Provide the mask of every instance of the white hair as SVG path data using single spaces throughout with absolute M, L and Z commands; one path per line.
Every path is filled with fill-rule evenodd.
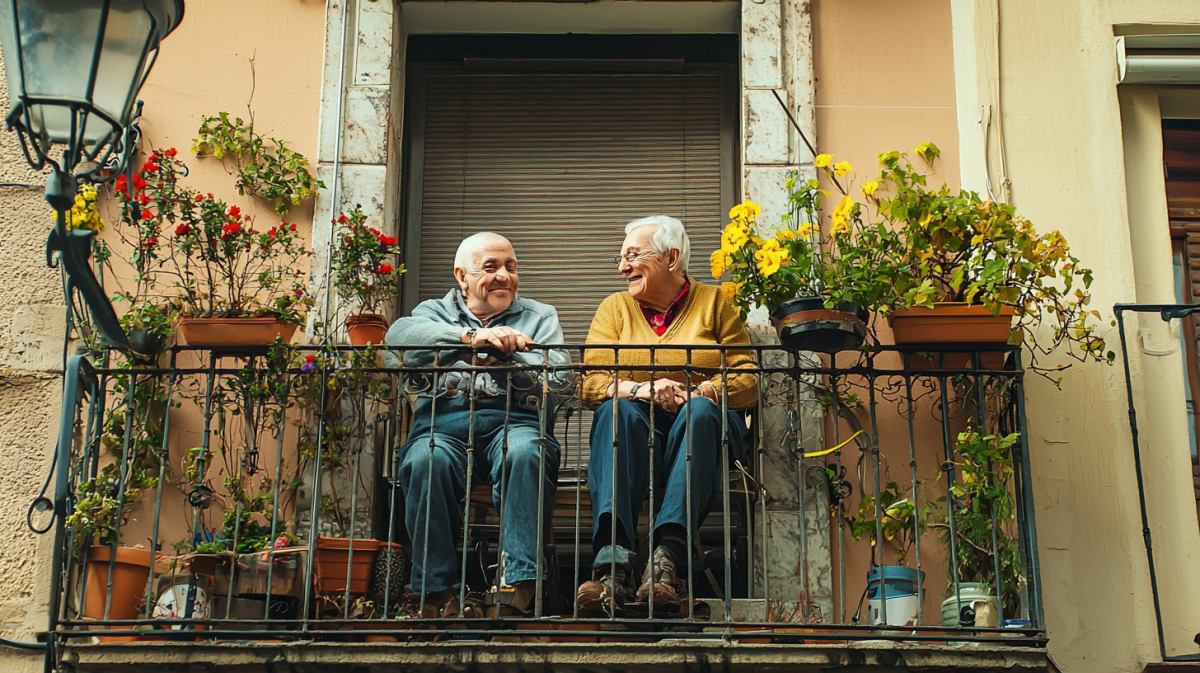
M 658 215 L 638 219 L 628 223 L 625 228 L 625 235 L 629 234 L 635 229 L 646 226 L 653 226 L 655 231 L 651 239 L 651 244 L 655 252 L 666 258 L 672 249 L 680 250 L 679 269 L 685 272 L 688 268 L 690 259 L 690 243 L 689 238 L 681 221 L 675 218 L 663 215 Z
M 480 232 L 463 239 L 457 250 L 454 261 L 454 269 L 460 268 L 470 273 L 478 273 L 476 263 L 479 252 L 485 242 L 494 239 L 508 240 L 501 236 L 491 232 Z

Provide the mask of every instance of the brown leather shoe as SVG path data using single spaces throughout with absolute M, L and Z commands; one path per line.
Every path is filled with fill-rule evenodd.
M 637 592 L 637 602 L 644 603 L 649 600 L 653 584 L 654 603 L 656 607 L 678 607 L 685 600 L 687 593 L 687 586 L 685 581 L 679 579 L 676 575 L 675 564 L 669 552 L 663 546 L 655 549 L 651 563 L 648 563 L 642 577 L 642 582 Z
M 441 618 L 456 618 L 460 616 L 460 610 L 457 592 L 437 592 L 426 595 L 424 604 L 418 609 L 420 598 L 420 593 L 409 593 L 405 595 L 400 612 L 401 618 L 413 619 L 420 618 L 426 619 Z
M 630 601 L 629 588 L 624 581 L 616 580 L 607 574 L 600 579 L 584 582 L 579 587 L 575 603 L 581 616 L 594 616 L 598 617 L 623 614 L 623 605 Z

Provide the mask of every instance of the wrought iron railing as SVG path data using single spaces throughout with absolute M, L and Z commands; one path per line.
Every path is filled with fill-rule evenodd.
M 255 353 L 223 353 L 176 347 L 150 366 L 105 353 L 69 361 L 52 496 L 31 507 L 31 527 L 56 533 L 50 626 L 51 646 L 130 640 L 293 639 L 485 640 L 714 639 L 795 644 L 873 639 L 986 642 L 1039 647 L 1045 643 L 1022 384 L 1019 349 L 987 352 L 951 348 L 922 353 L 891 348 L 817 355 L 768 347 L 537 345 L 560 356 L 526 365 L 446 346 L 379 349 L 280 346 Z M 720 490 L 706 519 L 686 529 L 690 554 L 679 570 L 688 590 L 678 609 L 581 614 L 573 605 L 577 585 L 592 578 L 591 500 L 586 477 L 590 413 L 581 405 L 580 381 L 598 367 L 581 363 L 587 351 L 651 353 L 721 351 L 721 367 L 649 365 L 598 368 L 626 379 L 634 371 L 676 377 L 688 384 L 749 374 L 757 378 L 754 405 L 736 418 L 721 416 L 719 465 L 692 465 L 685 484 L 690 503 L 693 475 L 718 470 Z M 482 615 L 425 616 L 404 613 L 405 603 L 423 605 L 428 593 L 424 573 L 409 577 L 413 546 L 406 529 L 400 458 L 415 425 L 435 433 L 445 404 L 466 404 L 470 428 L 453 562 L 462 580 L 457 603 L 477 607 Z M 517 410 L 533 420 L 541 472 L 537 492 L 485 492 L 473 452 L 484 415 L 503 426 L 503 451 Z M 506 561 L 500 512 L 519 500 L 537 503 L 536 592 L 526 614 L 498 609 Z M 651 545 L 657 493 L 652 487 L 631 544 L 640 548 L 634 586 Z M 945 594 L 950 625 L 925 608 L 926 596 Z M 730 350 L 752 351 L 756 362 L 737 370 L 723 363 Z M 744 416 L 747 442 L 744 458 L 731 450 L 731 434 Z M 907 571 L 879 570 L 900 548 Z M 425 527 L 428 536 L 433 488 L 425 484 Z M 727 387 L 717 386 L 720 410 L 730 409 Z M 421 568 L 429 568 L 428 545 L 423 545 Z M 650 424 L 672 419 L 654 411 Z

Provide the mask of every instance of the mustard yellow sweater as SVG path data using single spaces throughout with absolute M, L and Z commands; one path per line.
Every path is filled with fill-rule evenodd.
M 681 367 L 687 364 L 687 350 L 673 349 L 669 345 L 694 345 L 711 344 L 734 345 L 751 343 L 737 311 L 717 287 L 702 284 L 693 280 L 682 307 L 663 336 L 657 335 L 646 320 L 639 305 L 628 292 L 619 292 L 606 298 L 595 313 L 587 339 L 587 344 L 664 345 L 655 349 L 655 364 Z M 728 387 L 728 408 L 744 409 L 756 406 L 758 378 L 755 374 L 734 374 L 730 371 L 726 376 Z M 584 405 L 594 409 L 606 399 L 613 373 L 611 369 L 586 371 L 582 393 Z M 622 371 L 617 369 L 618 379 L 647 382 L 654 378 L 667 378 L 687 384 L 685 372 Z M 691 362 L 693 367 L 718 369 L 721 365 L 721 352 L 716 350 L 694 350 Z M 729 350 L 724 357 L 728 368 L 756 367 L 753 351 Z M 620 350 L 620 364 L 634 366 L 651 365 L 649 349 Z M 610 366 L 614 365 L 614 351 L 588 348 L 583 359 L 586 365 Z M 694 372 L 690 378 L 693 387 L 708 379 L 716 388 L 719 400 L 723 384 L 721 374 Z

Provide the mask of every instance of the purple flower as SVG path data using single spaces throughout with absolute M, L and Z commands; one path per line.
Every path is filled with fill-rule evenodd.
M 301 367 L 301 371 L 306 374 L 312 374 L 315 370 L 315 366 L 313 362 L 307 362 Z

